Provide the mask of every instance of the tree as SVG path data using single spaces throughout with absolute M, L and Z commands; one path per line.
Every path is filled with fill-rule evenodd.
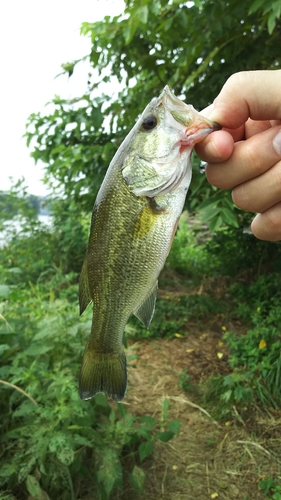
M 33 114 L 29 117 L 26 136 L 28 145 L 33 144 L 33 158 L 45 162 L 46 181 L 51 183 L 54 178 L 62 186 L 65 199 L 79 204 L 80 209 L 91 210 L 96 194 L 110 160 L 138 116 L 150 99 L 160 93 L 164 85 L 169 84 L 180 97 L 200 110 L 213 100 L 228 77 L 235 71 L 261 69 L 276 69 L 280 67 L 281 25 L 281 8 L 279 0 L 244 0 L 196 0 L 184 3 L 177 0 L 126 0 L 125 14 L 94 23 L 83 23 L 81 30 L 82 35 L 91 37 L 92 49 L 88 57 L 92 66 L 98 70 L 101 80 L 97 83 L 89 77 L 87 93 L 71 102 L 58 97 L 54 98 L 55 111 L 48 115 Z M 190 209 L 205 208 L 205 220 L 211 220 L 212 230 L 224 223 L 236 226 L 242 217 L 238 209 L 234 209 L 229 193 L 217 191 L 206 183 L 205 176 L 200 175 L 197 160 L 193 181 L 187 202 Z M 105 94 L 93 99 L 92 94 L 100 85 L 111 81 L 114 76 L 124 85 L 116 100 Z M 63 64 L 63 71 L 71 75 L 80 61 Z

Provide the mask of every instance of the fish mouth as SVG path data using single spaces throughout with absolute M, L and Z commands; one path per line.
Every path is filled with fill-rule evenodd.
M 166 85 L 160 97 L 165 103 L 170 113 L 177 123 L 185 127 L 185 131 L 183 133 L 183 137 L 181 141 L 181 147 L 192 147 L 198 142 L 202 141 L 204 138 L 212 132 L 222 129 L 222 126 L 218 123 L 210 120 L 199 114 L 192 105 L 188 105 L 174 95 L 169 86 Z
M 214 122 L 206 118 L 199 114 L 198 115 L 196 122 L 192 127 L 187 127 L 185 133 L 185 138 L 182 142 L 188 146 L 194 145 L 203 140 L 206 136 L 215 131 L 221 130 L 222 126 L 216 122 Z

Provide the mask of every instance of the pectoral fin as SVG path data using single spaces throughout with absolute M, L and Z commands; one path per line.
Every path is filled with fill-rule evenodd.
M 91 299 L 88 281 L 87 259 L 85 258 L 79 280 L 79 297 L 80 315 L 81 315 L 90 303 L 92 299 Z
M 155 308 L 155 303 L 157 294 L 158 282 L 156 282 L 156 284 L 150 292 L 143 303 L 141 305 L 134 314 L 146 327 L 148 329 L 153 316 Z

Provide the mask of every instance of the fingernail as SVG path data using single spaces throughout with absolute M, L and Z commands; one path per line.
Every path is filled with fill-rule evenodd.
M 281 130 L 279 130 L 277 134 L 273 140 L 273 145 L 276 152 L 281 155 Z

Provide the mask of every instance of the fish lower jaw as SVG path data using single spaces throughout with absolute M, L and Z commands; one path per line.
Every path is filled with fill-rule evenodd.
M 214 131 L 214 128 L 209 127 L 199 128 L 201 127 L 197 127 L 190 130 L 187 130 L 187 133 L 186 138 L 180 141 L 181 145 L 185 145 L 185 148 L 193 148 L 196 144 L 200 142 L 212 132 Z
M 180 142 L 179 149 L 179 153 L 181 154 L 187 150 L 190 149 L 192 149 L 193 146 L 192 141 L 189 141 L 183 140 L 181 141 Z

